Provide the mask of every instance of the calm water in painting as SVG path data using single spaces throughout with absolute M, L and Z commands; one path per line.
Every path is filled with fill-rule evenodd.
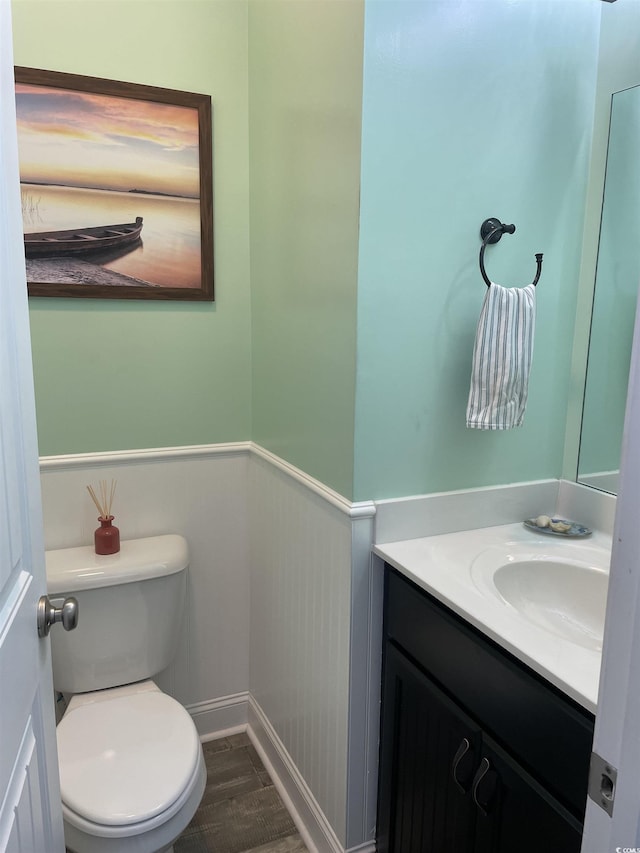
M 137 216 L 143 216 L 142 244 L 124 256 L 100 264 L 105 267 L 154 284 L 167 287 L 201 287 L 200 248 L 200 206 L 197 200 L 132 193 L 53 186 L 22 184 L 24 232 L 48 231 L 134 222 Z

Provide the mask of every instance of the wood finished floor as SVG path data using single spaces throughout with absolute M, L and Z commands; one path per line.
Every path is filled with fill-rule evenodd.
M 300 853 L 307 850 L 248 736 L 243 733 L 205 743 L 203 747 L 207 769 L 207 785 L 199 808 L 190 824 L 174 845 L 175 853 Z

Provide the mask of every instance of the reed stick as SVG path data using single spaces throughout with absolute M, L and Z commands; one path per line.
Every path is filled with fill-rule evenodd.
M 99 499 L 92 485 L 87 485 L 87 489 L 99 513 L 101 518 L 109 518 L 112 514 L 112 508 L 116 490 L 117 481 L 113 479 L 109 487 L 106 480 L 100 480 L 99 485 L 100 498 Z

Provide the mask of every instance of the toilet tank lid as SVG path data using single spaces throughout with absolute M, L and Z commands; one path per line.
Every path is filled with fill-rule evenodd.
M 50 594 L 74 592 L 143 580 L 172 574 L 185 570 L 189 561 L 187 541 L 180 535 L 171 534 L 139 539 L 122 541 L 120 553 L 104 556 L 95 554 L 93 546 L 88 546 L 46 551 L 46 561 L 47 590 Z

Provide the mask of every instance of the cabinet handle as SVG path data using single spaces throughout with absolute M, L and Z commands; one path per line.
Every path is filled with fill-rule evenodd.
M 465 737 L 460 744 L 453 760 L 452 767 L 452 775 L 454 782 L 461 792 L 465 794 L 467 793 L 469 789 L 464 787 L 457 776 L 458 765 L 470 749 L 471 745 L 468 739 Z
M 484 816 L 488 816 L 488 812 L 490 803 L 489 801 L 483 806 L 478 798 L 478 790 L 481 783 L 491 769 L 490 761 L 485 757 L 482 760 L 474 778 L 472 785 L 472 797 L 477 807 Z

